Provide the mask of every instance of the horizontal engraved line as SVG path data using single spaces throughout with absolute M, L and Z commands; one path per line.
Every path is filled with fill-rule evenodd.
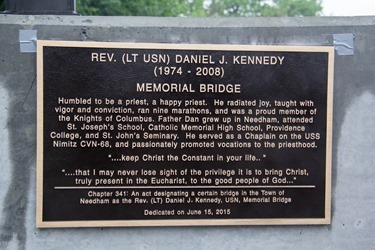
M 283 188 L 294 189 L 292 188 L 311 189 L 316 188 L 316 186 L 314 185 L 300 185 L 296 186 L 291 185 L 287 186 L 125 186 L 110 186 L 106 187 L 102 186 L 81 186 L 77 187 L 71 186 L 66 186 L 54 187 L 54 189 L 60 189 L 58 190 L 69 189 L 154 189 L 202 189 L 211 188 L 215 189 L 230 188 L 237 189 L 242 188 L 240 189 L 252 188 L 256 189 L 257 188 Z

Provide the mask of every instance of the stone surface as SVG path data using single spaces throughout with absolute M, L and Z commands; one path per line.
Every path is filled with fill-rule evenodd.
M 0 15 L 0 133 L 0 249 L 173 249 L 177 247 L 181 249 L 364 249 L 373 249 L 375 225 L 375 195 L 373 191 L 375 170 L 374 138 L 375 134 L 375 69 L 375 17 L 333 18 L 232 18 L 204 19 L 176 18 L 116 17 L 43 16 Z M 333 143 L 332 224 L 328 226 L 270 226 L 129 228 L 41 229 L 35 228 L 36 137 L 36 53 L 20 53 L 19 30 L 36 29 L 38 39 L 56 40 L 130 42 L 250 44 L 263 45 L 333 45 L 334 34 L 354 34 L 354 55 L 335 55 L 335 67 Z

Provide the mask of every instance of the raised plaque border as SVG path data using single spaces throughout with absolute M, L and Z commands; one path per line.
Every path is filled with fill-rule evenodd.
M 334 47 L 328 46 L 284 46 L 262 45 L 234 45 L 212 44 L 172 44 L 150 43 L 127 43 L 105 42 L 89 42 L 37 40 L 37 45 L 37 189 L 36 198 L 37 202 L 36 217 L 36 227 L 41 228 L 78 227 L 115 227 L 132 226 L 136 227 L 141 226 L 197 226 L 262 225 L 311 225 L 330 224 L 331 220 L 331 194 L 332 130 L 333 104 L 334 64 Z M 326 151 L 325 208 L 325 218 L 313 219 L 219 219 L 204 219 L 200 220 L 192 219 L 170 220 L 121 220 L 89 221 L 65 221 L 47 222 L 42 220 L 43 188 L 43 97 L 44 93 L 43 88 L 43 50 L 44 46 L 65 47 L 92 48 L 116 48 L 139 49 L 198 50 L 208 50 L 215 51 L 219 50 L 234 51 L 254 51 L 277 52 L 324 52 L 328 53 L 327 105 L 327 112 Z

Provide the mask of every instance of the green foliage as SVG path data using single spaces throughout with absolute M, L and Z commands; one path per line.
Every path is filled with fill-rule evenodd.
M 249 16 L 314 16 L 319 15 L 322 10 L 322 5 L 321 0 L 76 0 L 78 13 L 85 15 L 118 16 L 185 16 L 200 17 L 209 16 L 213 17 L 228 16 L 246 17 Z M 0 11 L 5 10 L 5 0 L 0 0 Z
M 253 16 L 316 16 L 322 11 L 321 0 L 77 0 L 77 11 L 83 15 L 115 15 L 138 16 L 193 16 L 197 17 L 210 16 L 214 17 L 227 16 L 236 16 L 240 17 Z
M 315 16 L 319 14 L 322 10 L 321 1 L 313 0 L 273 0 L 274 6 L 269 5 L 265 5 L 262 11 L 262 16 Z
M 211 3 L 207 9 L 207 16 L 257 16 L 260 8 L 262 0 L 212 0 Z
M 77 10 L 79 14 L 86 15 L 101 15 L 105 16 L 109 15 L 118 16 L 116 15 L 133 16 L 177 16 L 184 13 L 188 12 L 190 6 L 182 0 L 124 0 L 77 0 Z
M 212 0 L 210 5 L 207 9 L 207 16 L 237 16 L 241 17 L 252 16 L 316 16 L 321 12 L 322 8 L 320 0 L 255 0 Z
M 85 15 L 124 15 L 124 12 L 122 4 L 120 0 L 107 0 L 103 1 L 91 0 L 81 0 L 77 1 L 77 10 L 81 13 Z

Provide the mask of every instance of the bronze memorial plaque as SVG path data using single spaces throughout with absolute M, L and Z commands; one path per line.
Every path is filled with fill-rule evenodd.
M 296 224 L 330 224 L 332 107 L 334 47 L 306 46 L 270 46 L 195 44 L 151 44 L 48 41 L 38 41 L 37 64 L 38 79 L 37 100 L 38 137 L 37 144 L 37 227 L 165 226 L 196 225 L 273 225 Z

